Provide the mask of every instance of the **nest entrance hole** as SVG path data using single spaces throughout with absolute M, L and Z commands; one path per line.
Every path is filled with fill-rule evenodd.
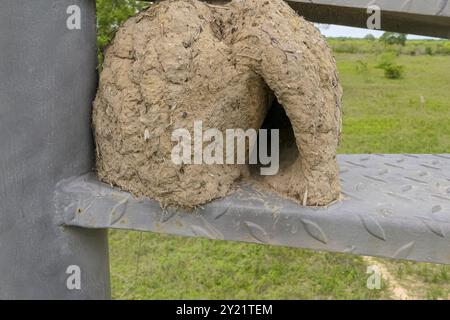
M 293 128 L 290 120 L 284 108 L 274 96 L 273 101 L 269 110 L 261 127 L 261 129 L 268 129 L 268 140 L 267 142 L 268 156 L 271 157 L 271 153 L 272 129 L 279 129 L 279 172 L 283 171 L 295 163 L 299 156 L 298 148 Z M 258 164 L 250 164 L 250 172 L 252 176 L 260 176 L 260 169 L 262 165 L 258 156 Z

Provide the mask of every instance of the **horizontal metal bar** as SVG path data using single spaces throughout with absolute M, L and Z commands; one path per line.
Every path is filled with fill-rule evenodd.
M 343 7 L 350 7 L 362 9 L 366 9 L 370 6 L 376 5 L 380 7 L 383 11 L 398 12 L 409 14 L 418 14 L 432 16 L 450 16 L 450 5 L 449 1 L 444 0 L 399 0 L 395 1 L 389 0 L 287 0 L 287 2 L 291 4 L 296 3 L 310 3 L 318 5 L 329 5 Z
M 450 155 L 343 155 L 339 156 L 343 189 L 343 199 L 326 208 L 304 207 L 271 193 L 256 190 L 250 185 L 241 185 L 235 193 L 190 212 L 185 212 L 171 208 L 163 210 L 156 201 L 149 199 L 136 199 L 131 195 L 97 181 L 93 174 L 62 181 L 57 187 L 55 201 L 66 225 L 87 228 L 107 228 L 128 229 L 212 239 L 239 241 L 349 253 L 439 263 L 450 264 Z
M 450 1 L 446 0 L 349 0 L 285 0 L 288 4 L 302 16 L 308 20 L 314 22 L 350 26 L 354 27 L 367 28 L 367 22 L 369 15 L 367 11 L 368 6 L 375 5 L 381 8 L 381 30 L 390 31 L 444 38 L 450 39 Z M 227 0 L 204 0 L 215 4 L 222 4 L 228 2 Z
M 447 0 L 401 0 L 397 1 L 387 0 L 298 0 L 289 0 L 288 2 L 297 12 L 308 20 L 315 22 L 321 23 L 343 25 L 363 28 L 367 28 L 367 21 L 370 15 L 367 11 L 368 7 L 372 5 L 378 6 L 381 10 L 381 30 L 398 32 L 444 38 L 450 38 L 450 2 Z

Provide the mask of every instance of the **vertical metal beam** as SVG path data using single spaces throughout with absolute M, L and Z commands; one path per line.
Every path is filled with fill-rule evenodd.
M 91 171 L 93 166 L 93 150 L 90 123 L 91 103 L 96 89 L 96 39 L 95 0 L 23 0 L 7 1 L 1 0 L 0 5 L 0 271 L 0 299 L 101 299 L 110 297 L 107 234 L 105 230 L 90 230 L 63 228 L 53 200 L 56 183 L 62 179 Z M 67 19 L 80 8 L 81 30 L 67 28 Z M 80 271 L 80 289 L 77 289 L 77 267 Z M 72 286 L 66 286 L 69 275 L 75 275 L 69 282 Z

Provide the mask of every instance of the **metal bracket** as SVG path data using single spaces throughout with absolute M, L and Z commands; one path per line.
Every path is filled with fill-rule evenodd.
M 450 155 L 381 155 L 339 155 L 343 188 L 343 199 L 325 208 L 304 207 L 273 194 L 257 191 L 250 185 L 241 185 L 235 193 L 190 212 L 184 212 L 173 209 L 162 209 L 156 201 L 149 199 L 136 199 L 131 195 L 97 181 L 93 174 L 62 181 L 57 187 L 56 196 L 57 207 L 62 214 L 66 225 L 88 228 L 112 228 L 137 230 L 222 240 L 240 241 L 384 257 L 450 264 Z

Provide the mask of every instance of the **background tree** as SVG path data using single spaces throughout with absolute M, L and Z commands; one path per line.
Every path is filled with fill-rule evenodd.
M 97 12 L 97 22 L 98 34 L 97 32 L 98 47 L 101 52 L 113 37 L 119 26 L 131 16 L 135 15 L 139 11 L 151 4 L 151 2 L 135 0 L 96 0 Z
M 369 33 L 370 34 L 368 34 L 363 38 L 370 41 L 374 41 L 376 39 L 374 35 Z
M 389 45 L 393 45 L 397 44 L 398 45 L 405 46 L 407 38 L 406 34 L 390 32 L 386 32 L 380 37 L 380 41 L 384 42 L 384 44 Z

